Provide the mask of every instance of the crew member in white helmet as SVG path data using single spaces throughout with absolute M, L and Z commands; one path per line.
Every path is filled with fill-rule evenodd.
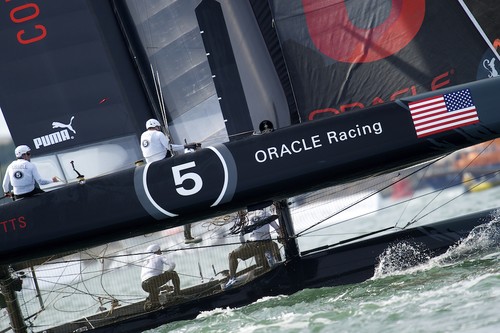
M 31 196 L 38 193 L 43 193 L 45 192 L 35 185 L 36 182 L 40 185 L 45 185 L 53 182 L 57 182 L 58 178 L 54 176 L 51 180 L 41 178 L 35 165 L 30 161 L 31 157 L 31 149 L 26 145 L 21 145 L 15 148 L 15 155 L 17 159 L 8 166 L 3 182 L 3 189 L 6 196 L 17 199 Z M 12 184 L 13 191 L 9 190 Z
M 146 163 L 154 162 L 169 157 L 173 156 L 173 153 L 177 154 L 187 152 L 191 152 L 201 147 L 201 144 L 197 143 L 186 144 L 186 145 L 171 144 L 168 138 L 161 130 L 161 125 L 157 119 L 149 119 L 146 123 L 146 131 L 141 134 L 141 150 Z M 186 244 L 197 243 L 202 240 L 198 237 L 194 238 L 191 234 L 191 224 L 184 225 L 184 235 Z
M 176 266 L 174 262 L 169 260 L 163 256 L 160 246 L 157 244 L 152 244 L 147 248 L 148 256 L 144 263 L 141 272 L 141 286 L 143 290 L 149 293 L 149 299 L 151 310 L 160 306 L 159 297 L 160 287 L 171 280 L 174 288 L 174 295 L 178 295 L 180 292 L 180 279 L 178 275 L 174 270 Z M 164 265 L 168 268 L 164 271 Z
M 149 119 L 146 123 L 146 131 L 142 133 L 141 138 L 141 147 L 142 153 L 146 163 L 149 163 L 163 159 L 167 157 L 171 157 L 175 152 L 183 152 L 185 147 L 184 145 L 171 144 L 169 140 L 165 134 L 161 130 L 161 125 L 158 120 L 154 119 Z

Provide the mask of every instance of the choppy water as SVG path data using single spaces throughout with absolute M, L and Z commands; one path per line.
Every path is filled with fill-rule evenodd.
M 222 309 L 201 315 L 195 320 L 169 324 L 148 332 L 399 332 L 498 332 L 500 325 L 500 318 L 498 314 L 500 307 L 500 273 L 498 268 L 500 252 L 487 257 L 480 257 L 445 267 L 433 266 L 422 272 L 379 278 L 356 285 L 302 291 L 294 295 L 266 299 L 239 309 Z
M 403 271 L 398 258 L 401 251 L 407 244 L 388 250 L 384 257 L 383 264 L 372 279 L 360 284 L 336 287 L 304 290 L 293 295 L 266 298 L 244 307 L 235 309 L 218 309 L 200 315 L 194 320 L 171 323 L 146 332 L 151 333 L 182 332 L 369 332 L 401 333 L 406 332 L 500 332 L 500 254 L 498 221 L 482 229 L 442 256 L 430 259 L 418 266 Z

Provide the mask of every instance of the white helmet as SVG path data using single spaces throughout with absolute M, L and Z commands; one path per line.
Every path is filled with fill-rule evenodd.
M 161 125 L 159 121 L 155 119 L 149 119 L 146 123 L 146 129 L 157 127 L 160 127 Z
M 161 250 L 160 246 L 157 244 L 153 244 L 151 245 L 147 248 L 147 252 L 150 253 L 154 253 Z
M 15 154 L 16 158 L 21 158 L 23 154 L 27 153 L 27 152 L 31 151 L 30 147 L 26 145 L 21 145 L 15 148 Z

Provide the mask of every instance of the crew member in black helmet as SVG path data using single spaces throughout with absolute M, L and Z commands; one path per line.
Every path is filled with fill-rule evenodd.
M 264 134 L 269 133 L 274 131 L 274 126 L 272 122 L 268 120 L 263 120 L 259 125 L 259 129 L 261 134 Z

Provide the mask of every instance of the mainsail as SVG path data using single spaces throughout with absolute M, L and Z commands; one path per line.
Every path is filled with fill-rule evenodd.
M 8 66 L 0 68 L 0 104 L 15 143 L 32 143 L 42 169 L 60 170 L 61 178 L 76 182 L 72 160 L 87 177 L 87 182 L 70 184 L 35 197 L 3 204 L 0 215 L 0 287 L 12 313 L 15 303 L 22 300 L 28 312 L 10 319 L 19 331 L 25 330 L 23 321 L 34 330 L 110 332 L 116 330 L 134 332 L 175 320 L 194 318 L 202 310 L 246 304 L 264 296 L 293 293 L 301 289 L 359 282 L 372 276 L 377 257 L 391 243 L 405 238 L 422 244 L 435 254 L 441 253 L 482 222 L 491 220 L 493 202 L 474 215 L 456 208 L 441 224 L 419 211 L 406 214 L 380 214 L 381 200 L 390 206 L 397 204 L 380 194 L 392 184 L 419 173 L 425 165 L 459 149 L 500 136 L 500 120 L 494 103 L 500 83 L 492 70 L 498 58 L 493 46 L 494 28 L 480 29 L 485 16 L 474 1 L 288 1 L 177 0 L 173 1 L 54 0 L 49 3 L 35 0 L 25 5 L 6 1 L 0 14 L 6 18 L 0 37 L 10 47 L 1 57 Z M 271 233 L 283 259 L 275 266 L 257 258 L 240 263 L 237 288 L 226 290 L 228 254 L 240 245 L 238 234 L 249 229 L 247 224 L 265 210 L 280 222 L 280 235 Z M 146 247 L 154 242 L 177 261 L 182 288 L 180 295 L 172 295 L 167 285 L 161 294 L 163 308 L 150 312 L 138 279 Z M 206 149 L 145 165 L 132 165 L 140 156 L 137 139 L 146 118 L 161 117 L 176 142 L 200 141 Z M 447 100 L 444 125 L 423 134 L 411 109 L 430 100 Z M 457 110 L 449 106 L 465 95 L 473 120 L 450 125 Z M 180 226 L 193 222 L 193 234 L 203 236 L 202 244 L 185 244 Z M 267 119 L 277 130 L 263 134 L 258 126 Z M 18 293 L 6 287 L 22 280 L 25 287 Z M 449 202 L 430 193 L 438 207 Z M 478 19 L 473 20 L 466 3 Z M 163 104 L 167 117 L 160 115 Z

